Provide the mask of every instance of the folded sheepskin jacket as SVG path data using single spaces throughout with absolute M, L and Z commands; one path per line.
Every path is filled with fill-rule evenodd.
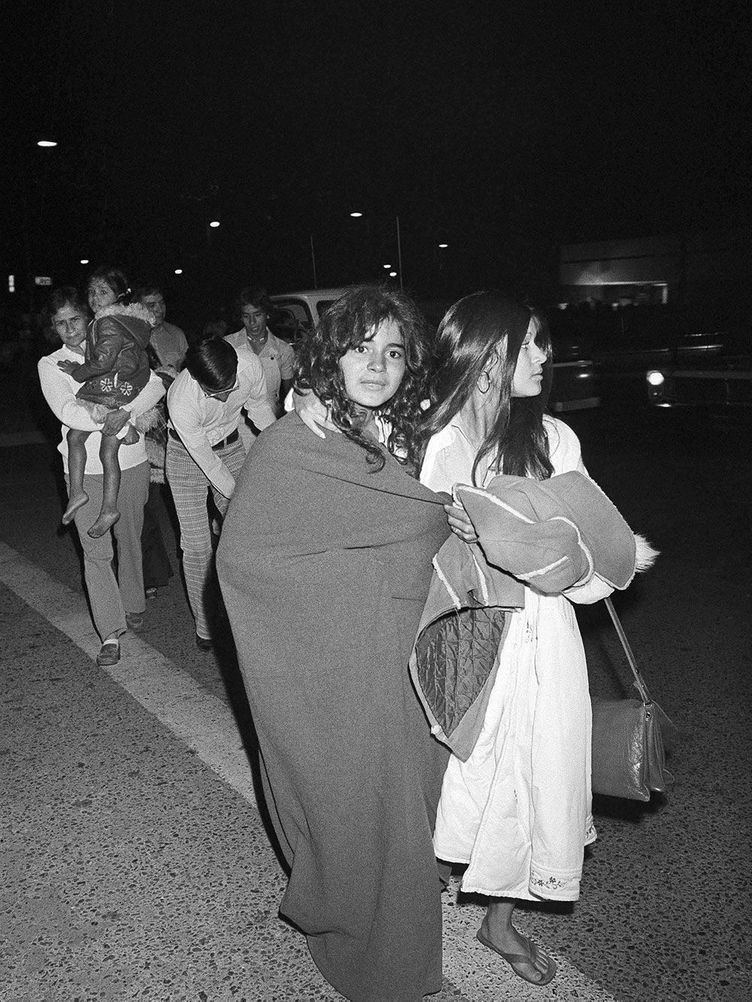
M 524 606 L 526 585 L 544 594 L 559 594 L 574 586 L 587 584 L 595 575 L 605 586 L 598 597 L 629 585 L 636 571 L 651 565 L 656 554 L 643 538 L 634 534 L 611 501 L 592 480 L 576 470 L 543 481 L 500 474 L 484 489 L 458 484 L 454 496 L 471 517 L 479 543 L 468 545 L 452 534 L 435 557 L 433 578 L 410 659 L 410 672 L 435 736 L 450 747 L 461 760 L 468 759 L 480 731 L 503 644 L 510 626 L 510 610 Z

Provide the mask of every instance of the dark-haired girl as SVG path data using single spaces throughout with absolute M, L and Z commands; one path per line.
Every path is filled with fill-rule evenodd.
M 590 751 L 591 711 L 584 651 L 571 602 L 593 602 L 612 591 L 596 576 L 588 582 L 555 595 L 541 593 L 529 581 L 524 588 L 524 606 L 512 613 L 481 733 L 467 762 L 451 756 L 439 803 L 434 844 L 438 858 L 467 865 L 461 888 L 491 898 L 477 938 L 508 960 L 518 977 L 542 986 L 555 977 L 555 961 L 512 926 L 512 915 L 517 899 L 569 901 L 578 899 L 584 847 L 596 838 L 591 811 Z M 551 345 L 546 325 L 536 312 L 495 292 L 470 294 L 451 307 L 439 326 L 431 408 L 426 415 L 426 432 L 430 436 L 420 480 L 434 490 L 452 491 L 457 483 L 484 487 L 499 473 L 544 480 L 574 470 L 585 473 L 577 437 L 567 425 L 545 413 L 551 378 Z
M 146 350 L 151 336 L 152 316 L 140 303 L 130 303 L 130 289 L 124 273 L 116 268 L 101 267 L 93 273 L 88 283 L 88 301 L 95 318 L 87 331 L 84 361 L 80 363 L 67 360 L 58 362 L 59 367 L 81 385 L 76 397 L 90 409 L 95 420 L 103 422 L 108 412 L 120 409 L 122 405 L 133 401 L 150 380 L 150 368 Z M 120 518 L 117 503 L 121 474 L 118 455 L 122 437 L 106 433 L 101 436 L 100 457 L 104 471 L 102 505 L 98 518 L 87 531 L 92 538 L 103 536 Z M 68 432 L 68 451 L 70 486 L 69 501 L 62 518 L 64 525 L 72 522 L 77 511 L 89 502 L 89 496 L 83 487 L 88 432 L 70 428 Z M 126 425 L 122 438 L 130 445 L 137 440 L 137 431 Z
M 429 352 L 421 318 L 411 300 L 397 291 L 358 286 L 330 306 L 312 337 L 300 348 L 296 385 L 309 389 L 327 407 L 338 434 L 316 439 L 293 412 L 261 435 L 249 453 L 232 500 L 217 554 L 218 572 L 259 741 L 261 770 L 271 821 L 291 874 L 280 911 L 306 934 L 313 958 L 326 979 L 346 997 L 359 1002 L 416 1002 L 441 987 L 441 887 L 431 836 L 447 752 L 431 737 L 406 667 L 430 580 L 431 558 L 449 533 L 441 499 L 415 478 L 420 459 L 420 403 L 425 395 Z

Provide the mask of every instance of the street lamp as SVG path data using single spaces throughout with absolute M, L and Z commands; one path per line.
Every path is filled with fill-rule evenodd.
M 216 220 L 214 220 L 209 222 L 209 226 L 212 228 L 219 228 L 220 226 L 220 222 Z
M 353 211 L 349 213 L 352 218 L 361 218 L 363 215 L 363 213 L 358 211 Z
M 58 146 L 57 141 L 51 140 L 38 140 L 36 146 L 44 148 L 52 148 Z

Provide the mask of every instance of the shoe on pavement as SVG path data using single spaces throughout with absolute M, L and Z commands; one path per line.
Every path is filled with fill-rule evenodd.
M 96 664 L 101 667 L 110 666 L 119 662 L 120 658 L 120 644 L 118 639 L 111 639 L 105 641 L 102 645 L 99 653 L 96 659 Z
M 144 623 L 143 613 L 130 613 L 126 612 L 125 616 L 127 627 L 132 630 L 137 631 L 142 630 Z
M 208 638 L 204 638 L 196 634 L 195 639 L 196 646 L 203 651 L 208 651 L 213 650 L 214 646 L 214 641 Z
M 145 590 L 145 596 L 147 600 L 151 600 L 156 598 L 158 593 L 157 587 L 147 587 Z

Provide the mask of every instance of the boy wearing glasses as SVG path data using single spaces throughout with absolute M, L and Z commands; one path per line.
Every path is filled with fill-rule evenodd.
M 209 491 L 219 514 L 224 516 L 235 488 L 235 481 L 245 459 L 245 451 L 238 430 L 243 410 L 261 431 L 275 421 L 275 414 L 268 399 L 263 368 L 257 357 L 245 351 L 241 356 L 223 339 L 207 339 L 189 347 L 184 368 L 168 390 L 167 401 L 169 418 L 166 463 L 166 478 L 171 490 L 180 526 L 183 566 L 189 602 L 196 623 L 196 644 L 202 651 L 213 648 L 211 614 L 216 605 L 212 600 L 216 594 L 212 539 L 207 507 L 207 495 Z

